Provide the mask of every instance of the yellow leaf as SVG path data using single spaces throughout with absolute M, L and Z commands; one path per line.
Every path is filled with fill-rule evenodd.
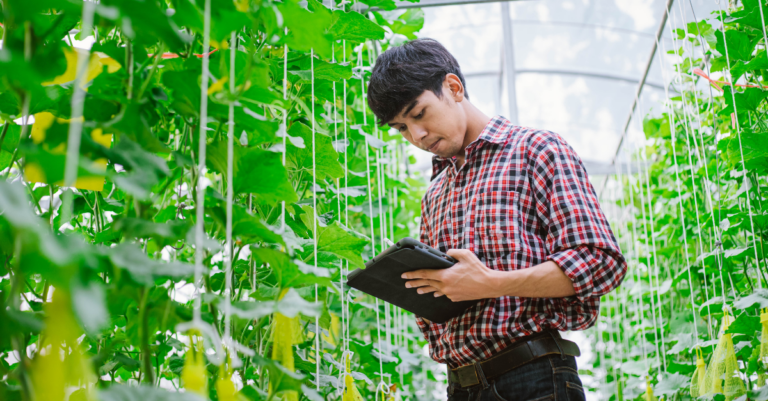
M 231 366 L 231 360 L 228 354 L 225 363 L 220 366 L 218 378 L 216 382 L 216 388 L 218 399 L 220 401 L 234 401 L 238 400 L 236 387 L 232 379 L 233 374 Z
M 94 399 L 92 391 L 96 379 L 90 360 L 84 355 L 78 340 L 83 333 L 74 316 L 69 299 L 69 294 L 58 288 L 54 293 L 52 302 L 45 304 L 46 316 L 46 324 L 41 337 L 41 347 L 35 356 L 31 364 L 30 371 L 34 401 L 65 401 L 65 395 L 72 392 L 71 386 L 78 388 L 84 385 L 86 389 L 86 400 L 90 401 Z
M 353 377 L 348 374 L 345 377 L 345 387 L 343 396 L 341 401 L 364 401 L 364 399 L 355 385 Z
M 243 12 L 248 12 L 249 10 L 249 0 L 234 0 L 235 7 L 238 11 Z
M 209 95 L 221 91 L 226 83 L 228 82 L 228 77 L 223 77 L 216 82 L 209 86 L 207 93 Z
M 82 83 L 82 87 L 102 73 L 103 66 L 107 66 L 108 73 L 112 73 L 121 68 L 119 63 L 105 54 L 100 52 L 95 52 L 89 56 L 86 74 Z M 78 54 L 85 54 L 85 50 L 65 48 L 64 53 L 66 59 L 67 65 L 66 69 L 64 73 L 56 77 L 51 81 L 42 83 L 43 87 L 52 85 L 69 83 L 75 80 L 77 73 L 77 64 Z
M 43 148 L 54 154 L 66 154 L 66 143 L 61 143 L 52 149 L 48 148 L 44 143 L 47 131 L 54 123 L 67 124 L 70 120 L 55 117 L 52 113 L 46 112 L 42 112 L 34 115 L 35 121 L 31 129 L 31 136 L 34 143 L 39 144 L 43 143 Z M 75 182 L 74 187 L 81 189 L 97 191 L 102 191 L 105 183 L 105 178 L 97 176 L 84 177 L 77 178 Z M 32 162 L 27 165 L 33 168 L 25 167 L 25 179 L 30 182 L 35 182 L 48 183 L 43 170 L 39 164 Z M 106 147 L 110 147 L 112 140 L 112 134 L 104 134 L 101 128 L 97 128 L 91 131 L 91 138 L 97 143 Z M 99 158 L 92 163 L 91 168 L 106 174 L 107 158 Z M 64 182 L 61 180 L 53 184 L 63 186 Z M 65 166 L 63 164 L 60 168 L 64 170 Z
M 26 164 L 24 171 L 25 180 L 29 182 L 43 183 L 47 183 L 46 177 L 44 171 L 40 165 L 36 162 L 30 162 Z
M 48 112 L 42 112 L 34 115 L 34 121 L 33 125 L 31 129 L 31 136 L 35 144 L 39 144 L 44 140 L 46 136 L 46 132 L 53 124 L 56 118 L 52 113 Z
M 200 333 L 195 330 L 191 330 L 189 335 L 190 339 L 190 348 L 186 355 L 185 363 L 182 371 L 181 378 L 185 389 L 208 398 L 208 383 L 207 372 L 205 366 L 204 358 L 203 341 Z
M 331 319 L 329 330 L 329 334 L 322 333 L 321 337 L 330 344 L 334 346 L 336 345 L 336 341 L 339 337 L 340 327 L 340 320 L 338 316 L 332 313 L 330 313 Z

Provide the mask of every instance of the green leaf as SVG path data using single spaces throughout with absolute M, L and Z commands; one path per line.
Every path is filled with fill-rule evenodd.
M 768 96 L 768 92 L 758 88 L 747 88 L 742 92 L 738 92 L 738 91 L 731 96 L 731 92 L 732 88 L 729 86 L 724 86 L 723 90 L 724 90 L 723 98 L 728 106 L 721 111 L 719 115 L 729 116 L 733 111 L 733 100 L 735 97 L 736 103 L 736 108 L 740 114 L 745 113 L 748 111 L 756 112 L 763 101 Z
M 261 241 L 276 244 L 284 244 L 282 237 L 270 229 L 259 219 L 255 216 L 251 215 L 246 209 L 239 205 L 233 204 L 232 215 L 232 232 L 233 238 L 240 238 L 246 244 Z M 221 236 L 223 237 L 226 224 L 226 216 L 225 205 L 220 203 L 214 207 L 206 208 L 209 213 L 216 221 L 220 228 Z
M 313 63 L 314 65 L 314 79 L 319 80 L 326 80 L 336 82 L 352 78 L 353 73 L 350 63 L 332 63 L 324 61 L 320 59 L 315 59 Z M 310 60 L 308 58 L 304 58 L 301 62 L 296 64 L 301 70 L 289 70 L 288 73 L 299 76 L 304 82 L 310 82 L 311 80 Z
M 189 221 L 170 221 L 162 223 L 156 223 L 142 219 L 136 218 L 122 218 L 113 222 L 112 231 L 120 232 L 125 236 L 131 238 L 152 238 L 158 242 L 160 247 L 174 243 L 185 238 L 190 226 Z
M 654 395 L 669 395 L 676 394 L 679 390 L 687 389 L 690 385 L 690 378 L 686 376 L 674 373 L 671 374 L 663 373 L 662 378 L 654 388 Z
M 335 10 L 333 13 L 333 21 L 328 32 L 337 40 L 347 40 L 357 42 L 363 42 L 367 40 L 383 40 L 385 36 L 385 31 L 377 24 L 364 17 L 362 14 L 355 12 L 345 12 L 341 10 Z
M 338 160 L 338 154 L 334 148 L 332 138 L 319 133 L 315 133 L 314 138 L 314 171 L 318 180 L 323 180 L 327 178 L 339 178 L 343 176 L 344 172 L 342 167 Z M 295 122 L 288 130 L 288 134 L 293 137 L 298 137 L 302 138 L 305 146 L 301 148 L 294 146 L 292 143 L 288 145 L 287 153 L 289 158 L 292 162 L 294 169 L 298 171 L 306 171 L 309 175 L 313 174 L 313 137 L 312 130 L 301 122 Z
M 71 294 L 73 309 L 86 332 L 92 337 L 96 337 L 102 329 L 106 327 L 109 321 L 109 314 L 107 310 L 104 289 L 102 282 L 97 280 L 90 280 L 84 283 L 76 279 L 71 289 Z
M 301 7 L 295 0 L 288 0 L 277 4 L 278 9 L 282 15 L 285 25 L 289 30 L 286 42 L 291 49 L 298 50 L 308 53 L 312 50 L 321 57 L 327 58 L 331 58 L 333 37 L 326 33 L 332 22 L 332 14 L 328 9 L 314 0 L 309 0 L 309 4 L 313 7 L 313 12 Z
M 758 316 L 750 316 L 746 313 L 741 313 L 728 327 L 727 333 L 738 334 L 744 334 L 754 338 L 756 332 L 759 332 L 763 329 Z M 745 301 L 745 304 L 749 302 L 750 301 Z
M 736 30 L 730 29 L 726 31 L 725 36 L 721 30 L 717 30 L 715 34 L 717 38 L 717 42 L 716 49 L 721 55 L 726 56 L 726 48 L 725 44 L 727 41 L 728 57 L 732 65 L 737 60 L 747 61 L 751 60 L 751 54 L 754 47 L 754 43 L 750 41 L 749 37 L 746 33 Z
M 252 251 L 253 256 L 259 261 L 272 267 L 273 271 L 276 276 L 276 285 L 280 288 L 303 287 L 303 286 L 316 284 L 328 287 L 333 287 L 330 279 L 314 274 L 310 267 L 302 269 L 297 263 L 302 263 L 299 261 L 295 262 L 285 253 L 268 248 L 257 248 Z M 318 273 L 325 271 L 327 269 L 319 269 Z
M 370 240 L 366 237 L 351 230 L 336 221 L 328 225 L 324 225 L 318 219 L 318 236 L 317 240 L 318 244 L 318 252 L 319 256 L 324 253 L 331 254 L 348 261 L 350 265 L 355 267 L 364 268 L 365 266 L 361 256 L 363 250 Z M 307 220 L 305 222 L 310 230 L 312 227 L 312 218 L 314 218 L 314 212 L 310 206 L 304 206 L 301 208 L 305 211 Z
M 255 319 L 275 313 L 280 313 L 291 318 L 300 313 L 305 316 L 312 317 L 320 316 L 323 308 L 323 304 L 304 300 L 295 289 L 290 288 L 282 299 L 278 301 L 246 302 L 240 302 L 232 304 L 232 313 L 244 319 Z
M 122 384 L 114 384 L 103 390 L 99 390 L 97 398 L 101 401 L 204 401 L 207 399 L 191 392 L 177 392 L 155 387 L 140 385 L 142 386 L 134 386 Z
M 119 9 L 122 34 L 134 40 L 137 44 L 148 45 L 154 45 L 159 37 L 171 51 L 182 51 L 185 45 L 191 42 L 191 38 L 180 30 L 164 11 L 159 8 L 157 2 L 153 1 L 127 0 L 104 0 L 100 5 L 107 6 L 114 6 Z
M 250 148 L 246 149 L 235 145 L 233 166 L 234 180 L 233 184 L 235 193 L 252 193 L 262 202 L 269 204 L 275 204 L 281 201 L 292 203 L 299 200 L 288 178 L 287 172 L 283 166 L 281 154 L 263 150 L 259 148 Z M 209 145 L 206 160 L 210 167 L 226 176 L 227 154 L 226 141 L 219 141 Z
M 135 245 L 130 243 L 123 243 L 115 247 L 109 249 L 107 256 L 115 267 L 120 268 L 128 272 L 131 277 L 135 282 L 148 286 L 152 286 L 157 278 L 182 278 L 190 276 L 194 273 L 194 265 L 178 262 L 171 262 L 165 263 L 151 259 Z
M 747 309 L 752 307 L 756 304 L 761 308 L 768 308 L 768 290 L 762 289 L 755 289 L 753 293 L 749 295 L 745 296 L 734 302 L 734 307 L 738 309 Z

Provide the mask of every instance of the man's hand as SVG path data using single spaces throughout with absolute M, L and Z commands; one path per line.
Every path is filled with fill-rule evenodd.
M 502 295 L 498 288 L 499 280 L 495 277 L 499 272 L 490 269 L 481 262 L 473 252 L 463 249 L 451 249 L 446 253 L 459 261 L 453 266 L 446 269 L 425 269 L 404 273 L 401 277 L 408 280 L 405 285 L 409 288 L 417 288 L 420 294 L 434 293 L 434 298 L 444 295 L 455 302 L 491 298 L 496 298 Z
M 550 260 L 529 268 L 512 271 L 496 271 L 487 267 L 470 250 L 452 249 L 446 253 L 459 261 L 451 268 L 434 270 L 426 269 L 404 273 L 401 277 L 408 280 L 405 287 L 417 288 L 420 294 L 434 293 L 435 298 L 444 295 L 455 302 L 469 300 L 496 298 L 503 296 L 510 296 L 534 298 L 558 298 L 576 295 L 572 281 L 556 263 Z

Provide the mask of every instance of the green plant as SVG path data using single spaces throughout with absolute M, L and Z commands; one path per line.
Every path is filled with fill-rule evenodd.
M 665 112 L 657 117 L 647 117 L 641 126 L 645 136 L 636 149 L 624 149 L 624 160 L 634 160 L 616 174 L 622 192 L 615 204 L 621 212 L 613 221 L 630 263 L 630 275 L 620 291 L 609 296 L 602 317 L 606 323 L 598 332 L 599 354 L 594 366 L 605 366 L 608 372 L 601 387 L 613 399 L 641 398 L 646 375 L 651 377 L 655 395 L 682 400 L 691 397 L 691 378 L 697 369 L 697 352 L 706 363 L 707 376 L 696 371 L 693 394 L 718 399 L 766 399 L 765 368 L 762 349 L 760 308 L 768 305 L 764 243 L 767 233 L 764 207 L 768 156 L 765 145 L 766 80 L 768 68 L 764 17 L 768 8 L 755 1 L 745 1 L 738 7 L 713 13 L 710 17 L 675 27 L 675 17 L 670 18 L 675 46 L 668 53 L 678 56 L 675 66 L 661 66 L 670 72 Z M 727 338 L 735 345 L 731 361 L 738 360 L 737 367 L 726 368 Z M 684 1 L 673 8 L 677 19 L 691 14 Z M 725 376 L 716 376 L 716 368 L 723 367 Z M 720 340 L 718 357 L 712 357 Z
M 0 398 L 12 400 L 99 399 L 196 399 L 195 392 L 210 399 L 232 400 L 230 379 L 238 383 L 240 399 L 339 399 L 345 358 L 352 351 L 350 370 L 362 394 L 372 398 L 382 378 L 404 395 L 428 391 L 434 377 L 420 349 L 426 343 L 409 318 L 339 285 L 344 274 L 382 247 L 383 239 L 414 235 L 424 181 L 407 173 L 409 158 L 400 136 L 378 131 L 364 106 L 363 85 L 376 53 L 419 30 L 424 20 L 419 10 L 354 12 L 350 3 L 335 3 L 331 9 L 313 0 L 305 7 L 294 1 L 204 0 L 104 0 L 98 3 L 58 0 L 33 1 L 16 0 L 3 2 L 3 40 L 0 52 L 0 175 L 0 299 Z M 292 341 L 274 347 L 277 321 L 290 329 Z M 74 40 L 94 40 L 90 51 L 73 49 Z M 160 389 L 183 387 L 190 390 L 182 394 Z M 377 2 L 376 7 L 393 9 L 391 2 Z M 319 391 L 315 375 L 318 358 L 320 362 Z

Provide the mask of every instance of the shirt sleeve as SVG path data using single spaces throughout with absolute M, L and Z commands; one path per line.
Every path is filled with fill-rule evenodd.
M 588 179 L 587 173 L 580 159 L 569 145 L 556 134 L 546 133 L 533 137 L 529 161 L 531 182 L 536 202 L 536 212 L 546 231 L 546 243 L 549 253 L 548 259 L 556 263 L 571 280 L 579 302 L 586 302 L 599 297 L 617 288 L 626 274 L 627 265 L 599 203 L 594 189 Z

